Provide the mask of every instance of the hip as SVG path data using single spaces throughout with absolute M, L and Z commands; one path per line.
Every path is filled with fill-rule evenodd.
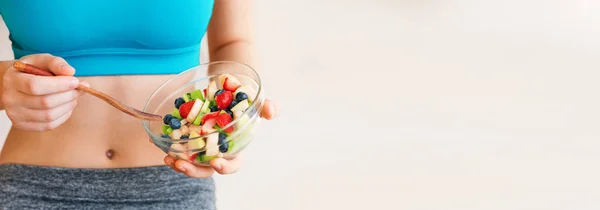
M 174 171 L 167 166 L 155 166 L 131 168 L 98 169 L 84 168 L 69 168 L 41 166 L 18 164 L 0 164 L 0 209 L 137 209 L 215 209 L 215 184 L 212 178 L 203 179 L 191 178 Z

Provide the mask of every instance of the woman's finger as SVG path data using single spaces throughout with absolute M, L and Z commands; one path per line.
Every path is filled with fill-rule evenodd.
M 46 53 L 40 54 L 34 54 L 25 56 L 19 59 L 22 62 L 34 65 L 46 70 L 48 70 L 52 72 L 56 75 L 71 76 L 75 74 L 75 69 L 66 62 L 66 60 L 61 57 L 56 56 Z
M 71 90 L 54 94 L 40 96 L 30 96 L 23 94 L 19 103 L 27 107 L 35 109 L 49 109 L 57 107 L 71 102 L 77 99 L 83 95 L 83 92 L 76 90 Z
M 184 173 L 184 172 L 175 167 L 174 162 L 175 164 L 176 158 L 173 157 L 169 155 L 166 155 L 164 159 L 165 164 L 167 165 L 173 170 L 180 173 Z
M 77 104 L 77 100 L 73 100 L 67 103 L 51 109 L 30 109 L 24 108 L 24 111 L 22 112 L 24 116 L 24 120 L 26 121 L 35 122 L 51 122 L 57 119 L 67 113 L 73 110 Z
M 213 175 L 214 173 L 214 169 L 210 167 L 204 167 L 196 166 L 191 163 L 184 160 L 176 160 L 174 165 L 186 175 L 190 177 L 197 178 L 207 178 Z
M 19 129 L 22 129 L 36 131 L 45 131 L 52 130 L 58 127 L 68 120 L 69 118 L 72 114 L 72 110 L 70 110 L 70 111 L 64 114 L 53 121 L 49 122 L 38 122 L 22 121 L 18 121 L 13 123 L 13 126 Z
M 227 160 L 223 158 L 219 158 L 213 159 L 210 163 L 213 168 L 220 174 L 231 174 L 236 172 L 241 168 L 242 162 L 242 158 L 239 156 L 242 154 L 237 154 L 239 155 L 235 158 L 231 160 Z
M 261 111 L 261 117 L 266 118 L 264 119 L 270 120 L 276 118 L 278 115 L 277 111 L 277 106 L 273 101 L 269 99 L 265 99 L 265 103 Z

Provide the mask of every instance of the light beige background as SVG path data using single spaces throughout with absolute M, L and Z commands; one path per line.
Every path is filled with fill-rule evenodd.
M 256 0 L 257 32 L 261 69 L 269 96 L 279 101 L 282 106 L 282 117 L 276 121 L 264 123 L 257 139 L 248 150 L 244 168 L 235 175 L 218 177 L 218 204 L 222 210 L 307 209 L 447 209 L 451 210 L 584 209 L 600 209 L 600 114 L 599 85 L 600 49 L 600 2 L 591 0 L 385 0 L 367 1 L 315 0 L 293 1 Z M 2 117 L 2 136 L 9 121 Z M 7 38 L 3 27 L 1 37 Z

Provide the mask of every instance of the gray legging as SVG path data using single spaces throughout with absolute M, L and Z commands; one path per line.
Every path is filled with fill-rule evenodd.
M 202 209 L 215 210 L 215 187 L 213 178 L 205 179 L 190 178 L 174 171 L 167 166 L 158 166 L 134 168 L 106 169 L 92 169 L 64 168 L 15 164 L 1 164 L 0 169 L 0 209 L 129 209 Z

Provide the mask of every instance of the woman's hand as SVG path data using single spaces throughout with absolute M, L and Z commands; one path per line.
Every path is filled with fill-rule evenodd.
M 231 160 L 227 160 L 223 158 L 219 158 L 213 159 L 210 163 L 211 167 L 206 167 L 196 166 L 184 160 L 179 160 L 169 155 L 165 156 L 164 161 L 169 166 L 174 170 L 178 172 L 182 173 L 190 177 L 199 178 L 205 178 L 209 177 L 213 175 L 215 171 L 221 174 L 230 174 L 236 172 L 241 166 L 241 154 L 238 154 L 235 159 Z M 273 101 L 266 99 L 263 108 L 261 112 L 261 117 L 265 119 L 270 120 L 276 118 L 278 114 L 276 105 Z
M 6 71 L 3 78 L 2 97 L 2 102 L 9 118 L 15 128 L 28 131 L 42 131 L 51 130 L 63 124 L 71 115 L 74 108 L 77 104 L 77 99 L 83 94 L 79 91 L 75 90 L 79 83 L 78 79 L 74 77 L 75 69 L 68 64 L 64 59 L 48 54 L 35 54 L 22 57 L 19 61 L 37 66 L 50 71 L 57 75 L 52 77 L 44 76 L 38 76 L 21 72 L 15 69 L 11 66 Z

